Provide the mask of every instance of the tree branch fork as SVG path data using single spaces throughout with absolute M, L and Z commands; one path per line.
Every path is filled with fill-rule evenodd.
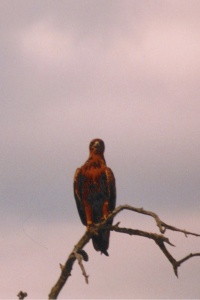
M 182 263 L 195 256 L 200 256 L 200 253 L 191 253 L 179 260 L 176 260 L 167 249 L 165 244 L 167 244 L 174 247 L 174 246 L 164 234 L 169 230 L 182 233 L 186 236 L 191 235 L 198 237 L 200 237 L 200 234 L 195 233 L 172 226 L 162 221 L 156 213 L 146 210 L 142 208 L 136 208 L 132 206 L 128 205 L 122 205 L 113 210 L 109 215 L 107 219 L 101 222 L 90 227 L 84 234 L 75 246 L 71 253 L 69 255 L 65 265 L 60 265 L 61 269 L 61 273 L 59 278 L 55 285 L 52 288 L 49 295 L 49 299 L 57 299 L 58 295 L 70 276 L 73 266 L 74 262 L 77 260 L 83 275 L 87 284 L 89 283 L 88 276 L 83 263 L 85 260 L 85 262 L 89 260 L 87 253 L 83 249 L 90 240 L 93 235 L 98 235 L 98 231 L 102 229 L 106 229 L 112 231 L 127 234 L 131 236 L 134 235 L 144 237 L 153 240 L 163 253 L 171 264 L 173 268 L 175 274 L 178 278 L 178 267 L 180 267 Z M 136 229 L 119 227 L 120 221 L 114 225 L 108 225 L 107 221 L 114 219 L 122 210 L 127 210 L 152 217 L 154 219 L 157 226 L 161 234 L 148 232 Z

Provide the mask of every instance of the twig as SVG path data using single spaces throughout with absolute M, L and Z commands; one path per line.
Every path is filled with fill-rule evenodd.
M 83 257 L 80 253 L 74 252 L 74 255 L 77 260 L 80 267 L 82 271 L 82 273 L 85 278 L 85 280 L 87 284 L 89 283 L 88 279 L 89 277 L 86 273 L 84 266 L 82 262 L 83 261 Z
M 68 279 L 71 275 L 71 271 L 73 267 L 73 265 L 76 259 L 75 253 L 80 253 L 79 251 L 88 243 L 92 235 L 91 234 L 89 231 L 86 231 L 85 233 L 76 245 L 75 245 L 73 250 L 68 257 L 68 258 L 64 266 L 62 264 L 61 273 L 61 274 L 57 282 L 53 287 L 49 295 L 49 299 L 56 299 L 64 285 Z

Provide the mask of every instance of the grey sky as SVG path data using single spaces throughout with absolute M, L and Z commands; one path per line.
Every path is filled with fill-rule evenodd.
M 57 267 L 61 255 L 64 261 L 84 229 L 81 224 L 77 213 L 73 196 L 73 177 L 76 168 L 88 158 L 88 143 L 97 136 L 105 141 L 106 149 L 105 156 L 116 177 L 118 204 L 125 203 L 155 211 L 178 225 L 200 233 L 199 219 L 200 145 L 200 89 L 199 85 L 200 69 L 200 1 L 166 1 L 144 0 L 70 1 L 19 1 L 1 0 L 0 5 L 0 84 L 1 180 L 1 209 L 2 263 L 11 260 L 14 264 L 9 266 L 5 264 L 3 269 L 11 269 L 15 276 L 22 265 L 22 252 L 26 251 L 26 264 L 34 263 L 28 275 L 32 278 L 37 276 L 35 266 L 40 264 L 45 256 L 46 264 L 42 269 L 46 276 Z M 183 268 L 184 279 L 177 281 L 165 260 L 152 245 L 148 258 L 154 260 L 159 255 L 159 264 L 169 269 L 169 274 L 164 271 L 159 283 L 161 288 L 156 290 L 161 271 L 152 271 L 151 283 L 145 292 L 139 287 L 149 280 L 148 276 L 136 287 L 137 293 L 133 295 L 133 284 L 127 273 L 126 287 L 113 278 L 112 283 L 120 288 L 120 298 L 134 297 L 199 298 L 200 294 L 199 288 L 195 283 L 199 278 L 195 274 L 199 261 L 187 263 L 194 269 Z M 14 297 L 19 290 L 27 287 L 30 297 L 46 297 L 54 278 L 49 277 L 44 288 L 34 284 L 29 287 L 23 269 L 28 267 L 23 263 L 20 279 L 9 291 L 9 278 L 4 278 L 1 297 L 8 298 Z M 91 276 L 99 279 L 99 285 L 103 284 L 104 273 L 97 267 L 105 262 L 108 273 L 113 271 L 117 255 L 113 247 L 108 261 L 89 248 Z M 91 282 L 91 297 L 116 298 L 117 291 L 112 294 L 113 288 L 103 293 Z M 69 282 L 62 297 L 88 297 L 84 284 L 80 289 L 83 293 L 77 294 L 74 281 L 71 285 L 72 292 L 68 295 Z M 144 242 L 136 238 L 135 253 L 141 250 L 141 262 L 137 262 L 138 268 L 144 268 L 143 260 L 145 255 Z M 113 236 L 113 243 L 120 252 L 121 239 Z M 135 217 L 132 226 L 139 228 L 141 220 Z M 200 247 L 197 238 L 192 244 L 198 252 Z M 134 273 L 129 260 L 132 275 L 136 280 L 143 277 Z M 119 265 L 119 270 L 126 264 L 124 259 Z M 61 254 L 66 242 L 68 251 Z M 70 227 L 74 230 L 69 242 Z M 124 243 L 129 243 L 128 238 L 122 237 Z M 55 241 L 62 244 L 55 247 Z M 184 239 L 183 244 L 191 242 Z M 26 236 L 25 231 L 33 240 Z

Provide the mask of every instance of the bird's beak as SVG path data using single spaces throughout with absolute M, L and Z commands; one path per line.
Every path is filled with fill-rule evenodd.
M 100 145 L 98 141 L 95 141 L 94 147 L 99 147 Z

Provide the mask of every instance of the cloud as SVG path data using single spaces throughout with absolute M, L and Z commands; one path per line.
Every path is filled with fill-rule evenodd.
M 165 214 L 168 212 L 180 221 L 184 218 L 192 223 L 193 213 L 199 211 L 199 108 L 199 13 L 200 1 L 83 1 L 28 1 L 20 1 L 16 3 L 1 0 L 0 14 L 2 19 L 0 48 L 2 60 L 1 87 L 1 198 L 2 204 L 1 221 L 12 234 L 2 234 L 5 247 L 2 254 L 10 268 L 4 267 L 4 271 L 13 269 L 9 262 L 10 258 L 17 270 L 23 262 L 23 254 L 26 260 L 24 273 L 16 286 L 21 288 L 29 271 L 35 274 L 35 266 L 31 263 L 36 260 L 38 269 L 46 250 L 29 240 L 30 245 L 26 245 L 26 238 L 14 229 L 24 224 L 28 234 L 49 249 L 57 244 L 56 252 L 59 256 L 55 261 L 60 262 L 60 244 L 65 232 L 61 224 L 78 219 L 73 194 L 73 176 L 76 168 L 85 162 L 88 156 L 88 145 L 91 139 L 97 137 L 104 139 L 106 146 L 105 158 L 109 166 L 113 169 L 117 183 L 118 204 L 128 203 Z M 152 245 L 148 253 L 152 255 L 152 265 L 148 267 L 149 273 L 145 275 L 146 282 L 150 279 L 146 294 L 141 284 L 145 271 L 140 261 L 141 257 L 147 262 L 149 258 L 143 253 L 135 259 L 135 252 L 131 254 L 133 269 L 123 262 L 118 266 L 122 273 L 115 274 L 119 283 L 125 275 L 128 287 L 135 285 L 138 295 L 155 297 L 160 295 L 159 284 L 164 282 L 164 278 L 173 278 L 169 285 L 161 287 L 169 297 L 185 297 L 194 288 L 193 296 L 198 296 L 196 281 L 199 277 L 191 268 L 183 279 L 185 286 L 189 285 L 187 293 L 182 287 L 183 281 L 174 279 L 172 272 L 167 263 L 162 275 L 157 271 L 159 264 L 155 266 L 157 256 Z M 74 284 L 69 296 L 78 295 L 79 291 L 74 289 L 77 282 L 81 282 L 80 292 L 88 298 L 89 294 L 110 297 L 110 292 L 105 291 L 101 273 L 93 278 L 93 267 L 89 271 L 94 289 L 86 287 L 83 278 L 77 268 L 77 278 L 70 278 Z M 125 239 L 122 250 L 117 254 L 112 266 L 105 275 L 112 287 L 115 297 L 132 296 L 132 290 L 116 290 L 116 281 L 111 280 L 116 261 L 120 261 L 122 254 L 127 252 Z M 95 261 L 95 269 L 108 268 L 108 260 L 101 259 L 102 267 L 95 253 L 90 259 Z M 50 250 L 44 265 L 44 275 L 54 253 Z M 33 248 L 36 254 L 30 257 L 25 255 Z M 40 284 L 40 278 L 36 278 L 33 289 Z M 50 278 L 46 286 L 47 291 L 54 280 Z M 67 258 L 65 244 L 63 250 L 63 259 Z M 47 237 L 51 237 L 56 243 L 52 246 Z M 13 251 L 13 243 L 17 248 L 17 255 Z M 133 242 L 137 254 L 141 252 Z M 156 273 L 155 277 L 150 276 L 153 269 Z M 113 245 L 118 245 L 113 235 Z M 5 282 L 5 296 L 7 292 L 7 282 Z M 21 244 L 25 250 L 21 255 Z M 77 230 L 70 227 L 75 235 Z M 151 289 L 153 282 L 158 284 Z M 191 273 L 189 281 L 185 278 Z M 144 249 L 150 247 L 144 243 Z M 75 244 L 70 239 L 69 244 Z
M 72 54 L 72 50 L 73 38 L 70 32 L 61 32 L 56 26 L 51 18 L 43 19 L 39 21 L 34 23 L 29 27 L 23 30 L 20 35 L 20 46 L 25 57 L 29 60 L 33 60 L 33 63 L 42 68 L 47 67 L 54 67 L 64 63 L 65 65 L 71 58 Z

